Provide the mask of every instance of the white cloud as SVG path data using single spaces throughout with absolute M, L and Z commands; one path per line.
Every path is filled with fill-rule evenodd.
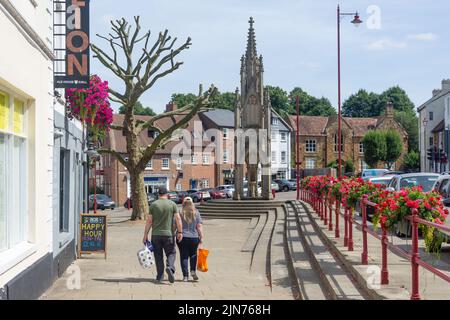
M 387 38 L 378 40 L 372 42 L 367 45 L 367 48 L 371 50 L 375 50 L 394 49 L 398 49 L 405 48 L 408 44 L 404 41 L 397 42 Z
M 417 33 L 419 34 L 414 34 L 408 35 L 407 39 L 409 40 L 426 41 L 433 41 L 438 39 L 439 38 L 438 35 L 437 35 L 433 33 Z

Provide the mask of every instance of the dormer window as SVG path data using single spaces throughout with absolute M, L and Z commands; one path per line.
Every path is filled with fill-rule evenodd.
M 274 117 L 272 119 L 272 125 L 278 125 L 278 118 Z

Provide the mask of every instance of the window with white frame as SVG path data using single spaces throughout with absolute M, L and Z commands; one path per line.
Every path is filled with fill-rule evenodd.
M 287 153 L 286 151 L 282 151 L 281 154 L 281 162 L 282 164 L 286 164 L 287 162 Z
M 273 141 L 277 141 L 277 135 L 278 135 L 276 131 L 272 131 L 271 136 L 271 140 Z
M 276 175 L 276 177 L 278 180 L 282 180 L 287 179 L 287 176 L 286 171 L 278 171 Z
M 306 169 L 315 169 L 316 167 L 316 159 L 314 158 L 306 158 L 305 161 Z
M 176 191 L 181 191 L 182 189 L 182 185 L 180 184 L 176 184 Z
M 162 168 L 163 170 L 167 170 L 170 169 L 170 159 L 166 158 L 163 158 L 162 161 Z
M 208 165 L 210 162 L 210 155 L 208 154 L 203 154 L 202 159 L 203 166 L 204 165 Z
M 272 125 L 278 125 L 278 118 L 276 117 L 272 117 Z
M 338 134 L 335 134 L 334 139 L 334 152 L 337 153 L 339 148 L 338 147 L 339 143 L 338 138 Z M 344 150 L 344 137 L 342 133 L 341 136 L 341 142 L 340 140 L 341 146 L 341 152 L 345 151 Z
M 282 142 L 287 142 L 287 133 L 285 132 L 281 132 L 280 137 L 281 137 L 280 140 Z
M 181 170 L 182 168 L 182 158 L 177 158 L 176 161 L 176 168 L 177 170 Z
M 312 139 L 307 139 L 305 143 L 306 144 L 305 148 L 306 152 L 311 153 L 313 153 L 317 151 L 316 147 L 317 143 L 316 140 Z
M 364 146 L 363 142 L 360 142 L 359 145 L 359 153 L 362 154 L 364 153 Z
M 276 163 L 277 161 L 277 155 L 276 151 L 272 151 L 272 163 Z
M 223 153 L 223 161 L 225 164 L 229 163 L 229 150 L 224 150 Z
M 223 139 L 228 139 L 229 137 L 229 129 L 227 128 L 223 128 Z
M 147 163 L 146 170 L 152 170 L 153 168 L 153 160 L 151 160 Z
M 209 188 L 209 180 L 208 179 L 204 179 L 202 182 L 203 188 Z
M 0 252 L 14 247 L 19 244 L 27 241 L 28 218 L 27 215 L 27 157 L 27 134 L 26 107 L 24 102 L 12 94 L 0 91 Z
M 191 156 L 191 164 L 197 164 L 197 159 L 195 154 L 193 153 Z

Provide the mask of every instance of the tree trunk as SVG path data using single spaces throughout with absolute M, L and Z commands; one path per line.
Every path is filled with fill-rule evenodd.
M 148 213 L 148 202 L 147 197 L 144 186 L 143 174 L 138 170 L 131 170 L 130 172 L 131 193 L 133 209 L 132 213 L 131 220 L 135 221 L 136 220 L 141 220 L 145 219 L 146 213 Z

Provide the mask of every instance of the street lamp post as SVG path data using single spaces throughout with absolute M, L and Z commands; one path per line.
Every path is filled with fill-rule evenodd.
M 354 16 L 354 19 L 350 22 L 357 28 L 362 22 L 357 12 L 353 13 L 344 13 L 340 11 L 340 8 L 338 4 L 337 11 L 337 32 L 338 66 L 338 177 L 341 178 L 342 176 L 342 125 L 341 102 L 341 76 L 340 41 L 340 21 L 341 17 L 346 16 Z
M 426 146 L 426 130 L 428 122 L 428 119 L 425 117 L 423 121 L 424 133 L 424 151 L 424 168 L 421 169 L 424 171 L 425 171 L 427 166 L 426 164 L 427 156 L 427 150 L 428 150 Z
M 93 144 L 94 143 L 89 143 L 89 146 L 87 151 L 88 159 L 92 159 L 92 160 L 94 164 L 94 171 L 95 169 L 94 176 L 94 201 L 93 210 L 94 208 L 94 213 L 96 213 L 97 206 L 96 187 L 96 178 L 97 180 L 96 171 L 96 162 L 100 159 L 100 155 L 95 148 Z M 90 165 L 88 162 L 88 182 L 89 180 L 89 172 L 91 168 L 90 169 Z M 88 196 L 88 213 L 89 211 L 89 194 Z

